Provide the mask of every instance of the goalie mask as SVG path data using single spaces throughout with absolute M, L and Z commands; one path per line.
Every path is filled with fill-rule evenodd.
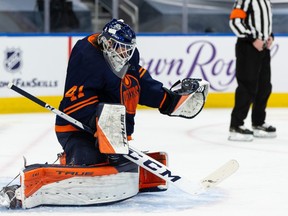
M 106 61 L 115 75 L 122 79 L 125 75 L 129 66 L 128 62 L 132 57 L 136 47 L 136 37 L 134 32 L 131 27 L 126 24 L 121 20 L 112 19 L 110 22 L 105 25 L 101 34 L 99 35 L 98 40 L 99 45 L 102 45 L 104 57 Z

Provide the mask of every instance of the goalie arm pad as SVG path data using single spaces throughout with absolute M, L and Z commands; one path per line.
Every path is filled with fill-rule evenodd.
M 166 97 L 162 105 L 159 110 L 162 114 L 166 114 L 170 116 L 176 116 L 186 118 L 193 118 L 200 113 L 205 103 L 206 99 L 208 93 L 209 83 L 201 79 L 186 78 L 181 81 L 176 82 L 169 91 L 167 88 L 163 88 L 165 92 Z M 176 90 L 171 90 L 181 84 L 180 88 L 176 88 Z

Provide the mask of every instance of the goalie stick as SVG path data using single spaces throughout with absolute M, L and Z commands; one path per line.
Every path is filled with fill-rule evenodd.
M 166 181 L 174 185 L 178 188 L 187 193 L 193 195 L 201 193 L 207 189 L 215 186 L 227 178 L 235 172 L 236 172 L 239 167 L 238 161 L 234 160 L 229 161 L 199 182 L 193 182 L 171 170 L 171 169 L 142 152 L 131 146 L 129 146 L 129 150 L 128 154 L 124 154 L 123 156 L 134 163 L 157 176 Z M 94 135 L 94 131 L 89 127 L 85 125 L 68 115 L 55 108 L 36 97 L 18 87 L 12 83 L 8 83 L 8 87 L 18 93 L 52 112 L 83 130 L 88 132 Z

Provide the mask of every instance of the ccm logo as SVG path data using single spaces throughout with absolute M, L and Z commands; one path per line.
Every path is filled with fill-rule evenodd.
M 170 181 L 175 182 L 182 178 L 181 177 L 176 175 L 172 175 L 171 171 L 165 166 L 159 162 L 150 159 L 144 154 L 142 155 L 130 149 L 129 150 L 129 154 L 126 156 L 130 158 L 139 165 L 141 166 L 141 164 L 154 174 L 160 177 L 165 177 L 165 181 L 166 180 Z

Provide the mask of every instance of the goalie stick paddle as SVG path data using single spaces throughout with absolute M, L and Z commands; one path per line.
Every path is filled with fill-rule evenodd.
M 171 169 L 142 152 L 131 146 L 129 146 L 129 150 L 128 154 L 124 154 L 123 156 L 134 163 L 157 176 L 166 181 L 174 185 L 178 188 L 187 193 L 193 195 L 198 194 L 206 190 L 215 186 L 219 183 L 227 178 L 235 172 L 239 167 L 239 163 L 235 160 L 231 160 L 226 163 L 202 180 L 198 182 L 193 182 L 171 170 Z M 8 83 L 8 87 L 16 92 L 29 99 L 41 106 L 47 109 L 81 129 L 90 133 L 94 135 L 94 131 L 89 127 L 83 124 L 75 119 L 55 108 L 46 103 L 38 98 L 23 90 L 12 83 Z

